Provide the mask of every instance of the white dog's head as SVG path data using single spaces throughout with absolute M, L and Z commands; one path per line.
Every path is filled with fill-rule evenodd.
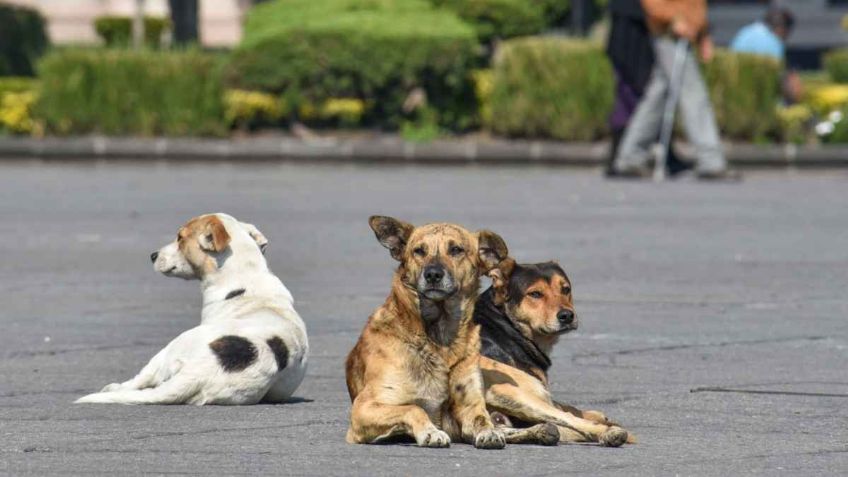
M 201 279 L 217 271 L 228 260 L 234 256 L 250 261 L 253 255 L 264 264 L 263 255 L 269 240 L 252 224 L 240 222 L 227 214 L 218 213 L 199 216 L 190 220 L 179 229 L 175 240 L 150 255 L 155 270 L 167 276 L 177 277 L 185 279 Z

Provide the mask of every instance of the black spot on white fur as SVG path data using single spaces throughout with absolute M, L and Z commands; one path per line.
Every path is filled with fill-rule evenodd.
M 246 339 L 238 336 L 228 335 L 217 339 L 208 344 L 210 348 L 216 356 L 224 371 L 229 372 L 233 372 L 242 371 L 256 361 L 257 357 L 257 351 L 254 345 Z
M 242 295 L 247 291 L 243 288 L 239 289 L 237 289 L 230 292 L 226 295 L 225 300 L 228 300 Z
M 286 368 L 288 359 L 289 352 L 284 342 L 278 337 L 274 337 L 266 341 L 268 345 L 272 351 L 274 353 L 278 368 L 278 372 Z

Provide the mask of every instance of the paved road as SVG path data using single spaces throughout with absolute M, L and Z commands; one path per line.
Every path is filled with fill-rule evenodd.
M 604 182 L 594 172 L 543 168 L 297 166 L 269 164 L 2 163 L 0 173 L 0 474 L 109 474 L 164 473 L 319 475 L 775 474 L 844 475 L 848 469 L 848 187 L 846 172 L 753 174 L 743 185 L 667 184 Z M 614 449 L 577 445 L 552 448 L 512 446 L 502 451 L 479 451 L 461 444 L 445 450 L 426 450 L 408 446 L 353 446 L 344 443 L 349 405 L 343 379 L 343 360 L 369 314 L 386 297 L 393 262 L 366 226 L 367 215 L 390 214 L 418 223 L 444 219 L 500 232 L 520 261 L 559 259 L 573 279 L 582 330 L 564 340 L 553 355 L 552 388 L 560 399 L 605 411 L 639 436 L 641 444 Z M 187 217 L 211 211 L 226 211 L 257 224 L 270 239 L 269 262 L 296 296 L 296 306 L 308 325 L 313 350 L 307 378 L 297 393 L 304 401 L 285 405 L 221 408 L 70 405 L 76 397 L 133 374 L 172 337 L 199 321 L 198 284 L 160 277 L 150 267 L 148 254 L 170 238 Z M 775 393 L 690 392 L 702 386 Z

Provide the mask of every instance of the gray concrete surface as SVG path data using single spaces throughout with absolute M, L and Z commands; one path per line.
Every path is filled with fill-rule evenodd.
M 848 279 L 848 175 L 844 171 L 797 174 L 757 173 L 741 184 L 607 182 L 591 171 L 535 167 L 368 167 L 214 163 L 45 163 L 20 161 L 0 165 L 0 474 L 53 474 L 510 475 L 613 474 L 642 475 L 735 475 L 746 474 L 843 475 L 848 471 Z M 404 446 L 355 446 L 344 443 L 349 404 L 343 378 L 343 361 L 367 318 L 387 294 L 393 262 L 368 229 L 366 218 L 373 213 L 392 214 L 416 223 L 445 219 L 500 232 L 519 261 L 560 260 L 573 279 L 581 330 L 563 340 L 553 355 L 552 386 L 558 399 L 604 411 L 638 435 L 640 444 L 617 449 L 579 445 L 552 447 L 512 446 L 502 451 L 479 451 L 462 443 L 440 451 Z M 272 241 L 267 254 L 271 265 L 296 296 L 296 306 L 308 325 L 313 350 L 307 378 L 297 394 L 303 401 L 284 405 L 243 407 L 132 407 L 70 404 L 75 398 L 113 381 L 128 378 L 171 338 L 199 321 L 198 283 L 165 278 L 154 273 L 147 257 L 194 214 L 223 210 L 257 224 Z M 764 394 L 690 391 L 702 387 L 771 392 Z

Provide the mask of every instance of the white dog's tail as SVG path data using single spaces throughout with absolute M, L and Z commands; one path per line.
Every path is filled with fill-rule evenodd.
M 196 395 L 202 385 L 195 377 L 179 373 L 157 387 L 138 390 L 124 390 L 94 393 L 78 399 L 74 403 L 105 403 L 128 404 L 185 404 Z

